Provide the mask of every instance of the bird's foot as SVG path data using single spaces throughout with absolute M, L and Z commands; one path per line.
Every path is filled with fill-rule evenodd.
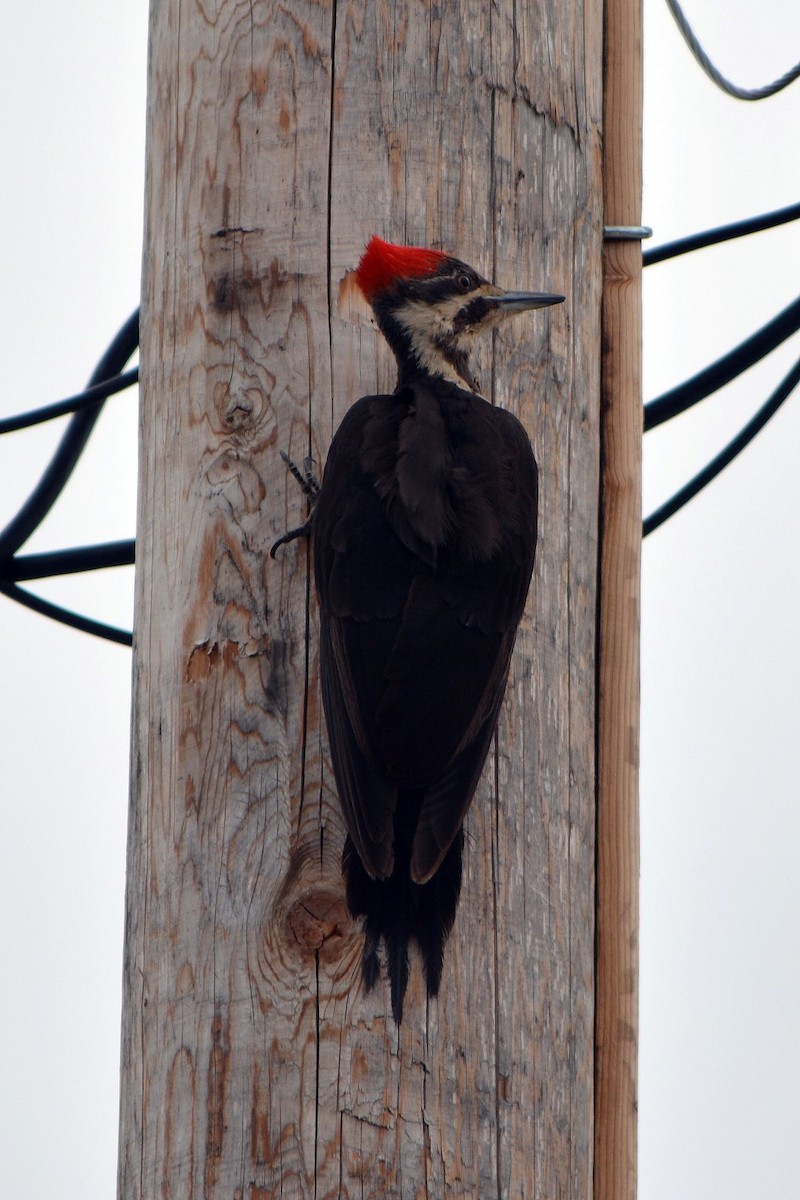
M 313 507 L 319 494 L 320 488 L 319 482 L 311 469 L 313 465 L 313 459 L 308 455 L 303 461 L 302 471 L 287 454 L 281 450 L 280 455 L 290 472 L 300 485 L 304 494 L 308 499 L 311 510 L 309 518 L 300 526 L 285 533 L 273 543 L 270 549 L 270 557 L 274 559 L 279 547 L 292 541 L 299 537 L 304 537 L 310 534 L 313 527 Z
M 290 472 L 300 485 L 303 492 L 308 498 L 312 506 L 318 497 L 320 489 L 320 484 L 312 470 L 314 459 L 310 456 L 306 456 L 303 461 L 302 471 L 284 451 L 280 451 L 281 457 Z

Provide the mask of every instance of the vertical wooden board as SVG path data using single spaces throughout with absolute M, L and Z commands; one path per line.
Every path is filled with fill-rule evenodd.
M 638 799 L 639 744 L 639 638 L 642 517 L 641 504 L 642 441 L 641 242 L 633 239 L 607 243 L 604 256 L 601 454 L 602 458 L 598 697 L 598 779 L 596 1089 L 594 1189 L 596 1200 L 634 1200 L 637 1193 L 639 850 Z M 605 9 L 604 170 L 604 218 L 606 225 L 638 225 L 641 219 L 643 69 L 641 0 L 607 0 Z
M 295 544 L 276 566 L 267 555 L 273 539 L 304 516 L 300 491 L 287 487 L 280 447 L 302 459 L 321 420 L 310 408 L 330 390 L 327 253 L 331 10 L 313 3 L 199 6 L 168 3 L 152 5 L 145 270 L 143 292 L 141 471 L 123 1065 L 120 1196 L 273 1196 L 283 1177 L 294 1179 L 297 1196 L 313 1194 L 318 1155 L 319 963 L 336 945 L 334 979 L 352 974 L 359 947 L 339 934 L 346 925 L 339 868 L 339 817 L 322 769 L 316 677 L 316 651 L 308 620 L 308 547 Z

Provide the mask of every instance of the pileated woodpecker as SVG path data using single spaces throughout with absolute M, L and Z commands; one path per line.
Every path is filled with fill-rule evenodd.
M 463 824 L 495 731 L 516 633 L 532 575 L 537 536 L 537 469 L 528 436 L 517 418 L 483 399 L 467 362 L 472 339 L 515 313 L 562 302 L 563 296 L 501 291 L 460 260 L 435 250 L 393 245 L 373 236 L 358 265 L 356 279 L 396 357 L 399 377 L 393 394 L 366 396 L 351 406 L 333 439 L 309 525 L 312 535 L 320 621 L 321 686 L 335 777 L 348 834 L 343 854 L 347 901 L 352 915 L 364 917 L 363 980 L 369 990 L 380 974 L 379 949 L 384 942 L 394 1018 L 399 1025 L 409 973 L 408 946 L 415 941 L 421 953 L 429 996 L 439 991 L 445 943 L 453 923 L 461 885 Z

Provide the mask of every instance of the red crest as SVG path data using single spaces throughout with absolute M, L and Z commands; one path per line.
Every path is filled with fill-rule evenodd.
M 396 245 L 373 236 L 367 246 L 357 268 L 356 277 L 359 286 L 366 299 L 370 301 L 397 279 L 407 279 L 436 273 L 446 256 L 443 252 L 429 249 Z

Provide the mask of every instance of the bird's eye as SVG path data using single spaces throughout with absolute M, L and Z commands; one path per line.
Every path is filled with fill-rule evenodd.
M 474 282 L 471 276 L 466 273 L 460 273 L 456 279 L 456 283 L 459 289 L 464 293 L 469 292 L 474 287 Z

